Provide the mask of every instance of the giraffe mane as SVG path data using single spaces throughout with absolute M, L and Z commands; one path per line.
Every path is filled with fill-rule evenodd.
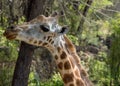
M 70 50 L 68 51 L 71 51 L 71 53 L 75 53 L 76 51 L 76 50 L 74 46 L 71 41 L 70 41 L 66 35 L 64 35 L 64 38 L 66 42 L 67 47 L 66 45 L 66 47 Z
M 80 65 L 81 61 L 79 57 L 76 53 L 76 51 L 75 47 L 72 43 L 65 34 L 64 36 L 64 40 L 65 38 L 66 44 L 68 46 L 66 46 L 69 50 L 69 51 L 74 58 L 72 58 L 72 62 L 74 59 L 75 63 L 77 63 L 78 66 L 80 71 L 81 77 L 82 79 L 83 77 L 83 79 L 86 83 L 84 83 L 88 86 L 93 86 L 93 85 L 89 79 L 88 80 L 88 75 L 86 71 L 85 70 L 84 68 L 83 70 L 81 63 Z M 82 67 L 82 71 L 81 69 Z M 89 83 L 87 83 L 87 82 L 88 82 Z

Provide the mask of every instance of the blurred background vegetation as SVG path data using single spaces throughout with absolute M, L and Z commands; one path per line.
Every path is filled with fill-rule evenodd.
M 91 80 L 95 85 L 96 86 L 120 86 L 120 0 L 50 0 L 54 3 L 48 3 L 51 1 L 47 0 L 46 1 L 46 3 L 50 5 L 45 7 L 45 14 L 48 15 L 55 11 L 62 12 L 64 15 L 64 17 L 60 18 L 60 24 L 67 25 L 70 27 L 70 32 L 69 30 L 68 36 L 72 41 L 75 45 L 78 53 L 82 62 L 82 63 L 88 72 Z M 12 41 L 6 40 L 6 38 L 2 35 L 4 31 L 9 25 L 14 24 L 18 24 L 22 23 L 27 20 L 24 16 L 25 11 L 24 9 L 26 6 L 26 1 L 28 0 L 0 0 L 0 86 L 11 86 L 11 83 L 15 65 L 18 55 L 20 42 L 16 41 Z M 32 62 L 31 69 L 29 76 L 28 86 L 63 86 L 63 83 L 59 74 L 54 65 L 54 61 L 50 60 L 45 62 L 43 62 L 42 57 L 40 57 L 41 52 L 36 50 L 34 54 L 34 58 Z M 48 56 L 46 54 L 42 56 L 44 57 Z M 52 62 L 52 65 L 48 65 L 51 64 Z M 53 70 L 48 70 L 51 69 Z

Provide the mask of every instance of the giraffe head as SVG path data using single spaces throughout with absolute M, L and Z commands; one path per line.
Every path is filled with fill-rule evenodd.
M 38 16 L 38 17 L 34 19 L 29 22 L 27 22 L 21 25 L 13 26 L 8 27 L 8 30 L 7 28 L 3 35 L 8 39 L 10 40 L 14 39 L 27 42 L 28 43 L 36 45 L 40 45 L 40 43 L 44 43 L 45 44 L 49 43 L 53 43 L 53 39 L 54 40 L 60 36 L 64 34 L 68 31 L 68 28 L 65 26 L 60 26 L 57 21 L 58 21 L 58 15 L 54 15 L 47 17 L 43 16 L 45 15 L 42 15 Z

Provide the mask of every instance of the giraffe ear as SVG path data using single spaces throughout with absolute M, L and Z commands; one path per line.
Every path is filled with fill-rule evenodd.
M 62 34 L 66 34 L 69 30 L 68 26 L 63 26 L 60 31 L 59 33 Z

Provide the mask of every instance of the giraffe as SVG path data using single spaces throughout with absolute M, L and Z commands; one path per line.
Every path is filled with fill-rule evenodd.
M 55 14 L 57 15 L 51 15 L 47 17 L 43 15 L 40 15 L 34 19 L 28 22 L 26 22 L 20 25 L 12 26 L 8 27 L 3 34 L 7 39 L 12 40 L 16 40 L 23 41 L 29 44 L 37 46 L 42 46 L 47 48 L 52 54 L 56 63 L 58 70 L 61 76 L 64 83 L 64 86 L 93 86 L 93 85 L 89 79 L 87 73 L 81 64 L 80 58 L 79 57 L 76 52 L 76 50 L 74 46 L 71 41 L 70 41 L 66 35 L 66 34 L 68 31 L 69 30 L 67 26 L 62 26 L 58 24 L 58 21 L 59 15 Z

